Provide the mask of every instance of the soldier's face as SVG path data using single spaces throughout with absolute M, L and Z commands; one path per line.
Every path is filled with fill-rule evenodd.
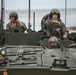
M 52 19 L 57 20 L 58 16 L 57 14 L 53 14 L 52 17 Z
M 10 19 L 12 22 L 15 21 L 14 17 L 11 17 Z

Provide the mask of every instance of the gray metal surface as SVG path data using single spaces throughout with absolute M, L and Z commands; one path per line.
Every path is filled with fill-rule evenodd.
M 39 66 L 46 67 L 51 67 L 54 61 L 54 59 L 66 59 L 67 61 L 67 66 L 71 68 L 76 68 L 76 48 L 65 48 L 67 49 L 63 51 L 60 49 L 53 49 L 55 48 L 51 49 L 47 49 L 49 48 L 44 49 L 40 46 L 23 46 L 19 45 L 21 46 L 6 46 L 6 49 L 5 47 L 7 54 L 6 53 L 6 58 L 8 58 L 9 59 L 7 64 L 8 68 L 10 66 L 16 66 L 14 67 L 19 66 L 17 67 L 21 66 L 25 66 L 24 67 L 28 66 L 35 67 Z M 12 62 L 9 62 L 9 60 L 12 60 Z M 14 60 L 18 59 L 17 60 L 17 61 Z M 25 59 L 22 59 L 23 58 Z M 22 63 L 24 64 L 21 64 Z
M 32 45 L 37 46 L 38 42 L 40 39 L 42 34 L 40 33 L 6 33 L 5 36 L 5 44 L 8 45 Z

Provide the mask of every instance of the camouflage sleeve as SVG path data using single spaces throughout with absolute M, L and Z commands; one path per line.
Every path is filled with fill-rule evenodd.
M 25 23 L 22 22 L 22 27 L 23 31 L 27 30 L 27 28 L 25 24 Z
M 62 21 L 61 24 L 62 33 L 68 35 L 66 27 L 64 23 Z
M 10 30 L 10 25 L 9 22 L 6 26 L 6 30 Z
M 47 24 L 46 25 L 46 20 L 48 20 L 50 16 L 49 15 L 51 14 L 48 14 L 44 16 L 41 21 L 41 29 L 45 29 Z

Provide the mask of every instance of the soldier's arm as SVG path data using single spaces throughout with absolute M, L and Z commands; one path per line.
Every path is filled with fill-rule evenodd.
M 27 28 L 25 24 L 26 23 L 20 22 L 22 23 L 21 28 L 22 26 L 23 31 L 27 30 Z
M 62 21 L 61 24 L 63 35 L 66 34 L 64 35 L 68 35 L 66 27 L 64 23 Z
M 16 21 L 16 23 L 17 21 L 22 28 L 23 33 L 27 28 L 25 24 L 26 23 L 21 22 L 18 18 Z

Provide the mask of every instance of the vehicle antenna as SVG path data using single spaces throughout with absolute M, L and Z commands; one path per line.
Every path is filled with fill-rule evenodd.
M 35 12 L 33 12 L 33 31 L 35 31 Z
M 31 3 L 30 5 L 31 1 L 29 0 L 29 4 L 28 15 L 28 28 L 29 30 L 31 26 L 30 19 L 30 9 Z
M 1 22 L 3 28 L 4 20 L 4 0 L 1 0 Z
M 65 0 L 65 24 L 66 26 L 67 16 L 67 0 Z

